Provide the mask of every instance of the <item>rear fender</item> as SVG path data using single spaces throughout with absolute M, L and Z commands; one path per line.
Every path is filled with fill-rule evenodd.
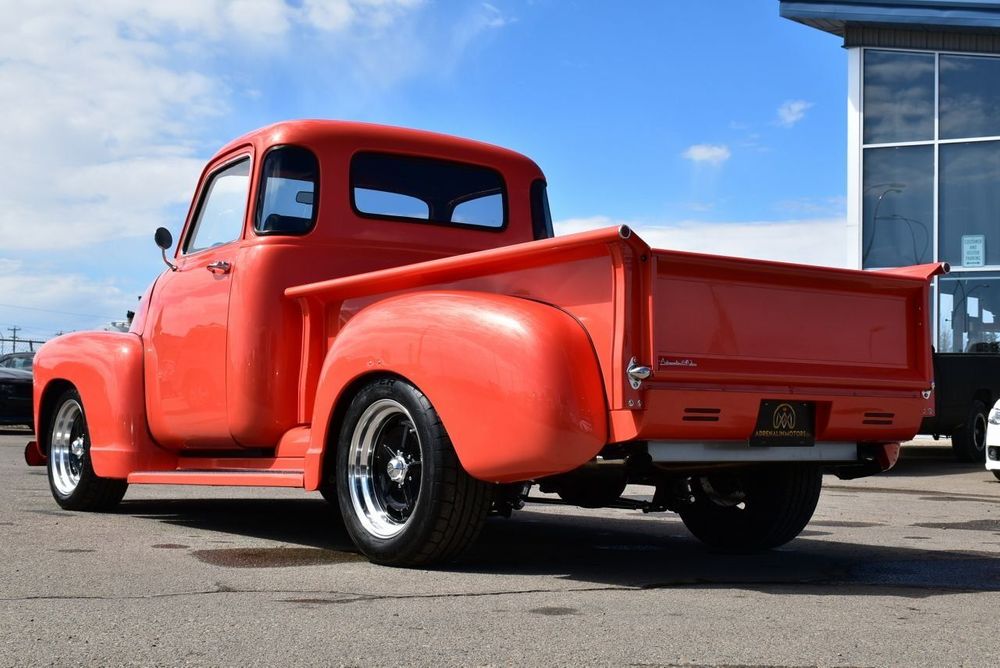
M 418 387 L 428 398 L 440 416 L 465 470 L 481 481 L 510 482 L 568 471 L 594 458 L 606 442 L 608 426 L 604 388 L 595 352 L 584 327 L 569 314 L 546 304 L 508 296 L 476 292 L 438 291 L 403 294 L 375 303 L 354 316 L 338 334 L 326 356 L 316 392 L 312 435 L 306 458 L 306 489 L 318 488 L 327 443 L 335 443 L 340 427 L 333 418 L 351 397 L 349 389 L 367 375 L 388 374 L 403 377 Z
M 91 462 L 98 476 L 124 479 L 132 471 L 176 465 L 171 457 L 154 445 L 147 426 L 144 397 L 142 340 L 136 334 L 117 332 L 80 332 L 60 336 L 43 345 L 34 359 L 34 406 L 39 448 L 44 455 L 48 453 L 48 425 L 55 402 L 65 389 L 72 386 L 79 392 L 85 409 L 91 442 Z

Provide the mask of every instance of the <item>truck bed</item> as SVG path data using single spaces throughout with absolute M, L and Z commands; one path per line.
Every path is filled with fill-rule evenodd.
M 945 268 L 937 264 L 885 272 L 852 271 L 652 249 L 626 228 L 608 229 L 506 247 L 291 288 L 285 294 L 299 300 L 305 315 L 304 351 L 302 359 L 302 421 L 307 421 L 320 365 L 339 329 L 355 314 L 386 296 L 432 288 L 505 294 L 547 303 L 573 315 L 587 330 L 601 366 L 610 420 L 608 440 L 746 441 L 755 427 L 762 400 L 798 400 L 815 405 L 816 441 L 894 441 L 911 438 L 933 405 L 921 396 L 933 386 L 928 313 L 928 279 Z M 652 376 L 635 390 L 625 374 L 632 359 L 651 368 Z

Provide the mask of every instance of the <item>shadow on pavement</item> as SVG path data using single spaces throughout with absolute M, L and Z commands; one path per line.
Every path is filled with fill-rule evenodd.
M 950 444 L 936 445 L 904 446 L 901 450 L 899 461 L 890 471 L 880 474 L 880 477 L 918 477 L 952 475 L 985 471 L 985 461 L 981 463 L 961 462 L 955 459 Z
M 768 553 L 738 556 L 714 554 L 688 535 L 680 520 L 674 515 L 638 516 L 628 510 L 613 518 L 597 515 L 539 512 L 530 506 L 510 519 L 491 518 L 471 551 L 461 563 L 444 568 L 453 572 L 522 575 L 546 575 L 573 582 L 629 588 L 725 587 L 797 595 L 889 595 L 919 598 L 962 591 L 1000 591 L 1000 561 L 994 553 L 959 551 L 927 551 L 915 547 L 881 546 L 842 542 L 810 540 L 809 536 L 830 535 L 842 527 L 820 522 L 787 546 Z M 192 528 L 264 539 L 338 554 L 318 555 L 291 553 L 288 548 L 247 548 L 247 567 L 279 567 L 310 563 L 331 563 L 356 560 L 347 556 L 357 554 L 334 508 L 318 499 L 222 499 L 123 502 L 119 513 Z M 239 559 L 238 549 L 227 548 L 216 555 L 203 549 L 193 556 L 211 563 L 212 558 Z M 866 538 L 877 541 L 879 527 L 851 527 L 873 532 Z M 281 563 L 267 563 L 271 556 Z

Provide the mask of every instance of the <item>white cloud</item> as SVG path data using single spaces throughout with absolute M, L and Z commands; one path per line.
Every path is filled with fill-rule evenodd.
M 812 107 L 813 103 L 803 100 L 788 100 L 781 104 L 777 110 L 778 119 L 777 124 L 783 127 L 792 127 L 804 118 L 808 109 Z
M 836 267 L 848 267 L 849 233 L 846 219 L 841 217 L 791 220 L 722 223 L 688 220 L 670 224 L 651 224 L 617 220 L 604 216 L 557 221 L 554 226 L 557 234 L 567 234 L 605 227 L 626 224 L 651 246 L 657 248 Z
M 262 38 L 271 38 L 283 35 L 288 31 L 291 21 L 291 8 L 282 0 L 233 0 L 225 8 L 226 19 L 230 22 L 235 30 L 242 34 L 248 34 Z
M 26 329 L 21 335 L 28 338 L 52 336 L 56 329 L 68 330 L 99 327 L 114 319 L 124 319 L 126 309 L 135 309 L 136 297 L 125 292 L 112 281 L 95 281 L 80 274 L 67 272 L 51 273 L 26 271 L 21 261 L 0 258 L 0 293 L 3 297 L 3 320 L 17 322 Z M 45 326 L 45 320 L 60 322 L 58 326 L 50 328 Z M 60 312 L 54 319 L 50 311 Z
M 419 7 L 423 4 L 423 0 L 304 0 L 302 4 L 302 15 L 304 22 L 324 31 L 343 31 L 355 24 L 359 23 L 378 29 L 383 29 L 389 26 L 403 14 Z
M 691 146 L 683 152 L 683 157 L 697 163 L 704 163 L 716 166 L 720 165 L 726 161 L 731 157 L 731 152 L 728 146 L 724 145 L 702 144 L 697 144 Z
M 237 95 L 249 87 L 216 69 L 220 58 L 232 59 L 231 51 L 280 54 L 295 30 L 322 33 L 320 50 L 339 53 L 345 70 L 369 70 L 409 69 L 398 55 L 385 56 L 380 44 L 364 44 L 364 37 L 389 25 L 422 4 L 422 0 L 306 0 L 301 6 L 282 0 L 205 0 L 197 2 L 138 3 L 125 0 L 12 0 L 6 3 L 0 29 L 0 141 L 6 155 L 17 156 L 17 169 L 6 170 L 0 197 L 0 236 L 5 250 L 47 249 L 56 237 L 65 248 L 145 233 L 166 222 L 165 209 L 189 202 L 192 187 L 206 155 L 226 137 L 207 139 L 206 129 L 229 115 Z
M 468 10 L 457 23 L 452 38 L 452 51 L 459 54 L 463 52 L 486 32 L 500 29 L 512 23 L 515 19 L 505 15 L 494 5 L 487 3 L 481 3 L 478 7 Z
M 136 2 L 132 0 L 5 0 L 0 28 L 0 144 L 9 160 L 0 191 L 0 303 L 15 303 L 8 295 L 17 295 L 23 306 L 115 314 L 133 306 L 134 295 L 157 269 L 158 256 L 151 247 L 148 274 L 121 277 L 121 283 L 53 268 L 78 266 L 77 254 L 107 258 L 105 275 L 117 275 L 115 260 L 125 239 L 148 235 L 160 224 L 176 229 L 206 157 L 232 136 L 229 120 L 249 97 L 270 95 L 260 64 L 276 67 L 294 55 L 297 64 L 289 73 L 304 77 L 299 59 L 322 63 L 328 79 L 337 77 L 354 98 L 428 67 L 428 60 L 413 56 L 422 41 L 434 42 L 416 29 L 415 17 L 424 0 L 201 0 L 189 2 Z M 30 311 L 0 311 L 3 320 L 28 325 Z M 292 90 L 301 80 L 296 79 L 285 84 Z

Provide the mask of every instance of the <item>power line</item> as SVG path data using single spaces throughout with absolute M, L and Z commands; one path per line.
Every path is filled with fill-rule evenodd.
M 108 320 L 115 320 L 117 317 L 104 315 L 76 313 L 70 312 L 33 307 L 29 307 L 6 304 L 0 304 L 0 307 L 19 309 L 66 315 L 89 318 L 96 318 Z

